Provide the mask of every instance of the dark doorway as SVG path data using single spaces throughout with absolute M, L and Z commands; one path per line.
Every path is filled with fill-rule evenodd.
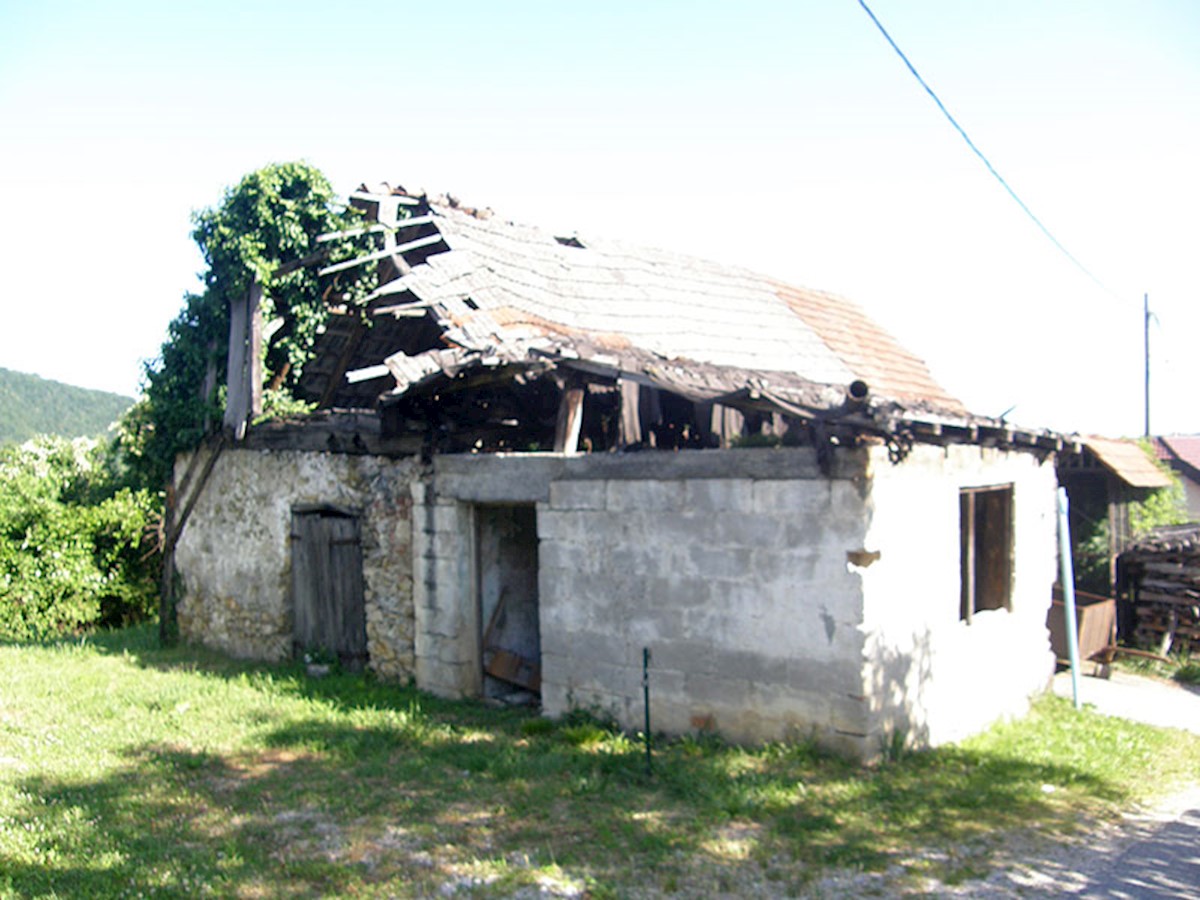
M 342 667 L 352 671 L 360 671 L 367 661 L 360 518 L 352 511 L 330 506 L 293 508 L 291 542 L 292 551 L 291 582 L 294 618 L 293 645 L 296 656 L 316 650 L 335 655 Z
M 516 703 L 537 703 L 540 698 L 540 635 L 538 593 L 538 565 L 536 511 L 532 505 L 480 506 L 476 509 L 478 563 L 478 590 L 481 630 L 481 659 L 483 674 L 483 695 Z

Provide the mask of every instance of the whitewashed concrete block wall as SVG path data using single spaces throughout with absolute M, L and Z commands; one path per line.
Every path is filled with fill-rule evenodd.
M 1052 458 L 963 444 L 942 448 L 918 445 L 900 466 L 891 465 L 882 446 L 871 453 L 871 526 L 865 542 L 881 556 L 862 573 L 864 586 L 865 692 L 872 698 L 868 748 L 876 751 L 899 731 L 917 745 L 937 745 L 980 731 L 998 718 L 1025 714 L 1030 696 L 1045 690 L 1055 669 L 1046 624 L 1056 566 L 1055 511 L 1056 476 Z M 1011 609 L 976 612 L 969 624 L 960 620 L 960 559 L 959 494 L 963 488 L 1011 485 L 1013 493 Z

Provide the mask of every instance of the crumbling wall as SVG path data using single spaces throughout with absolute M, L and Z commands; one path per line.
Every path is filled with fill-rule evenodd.
M 292 648 L 292 615 L 290 593 L 290 539 L 292 508 L 303 504 L 331 504 L 355 509 L 361 514 L 364 591 L 369 667 L 384 677 L 407 678 L 414 675 L 410 480 L 416 464 L 407 459 L 297 451 L 269 451 L 234 448 L 223 451 L 187 524 L 176 551 L 175 565 L 184 585 L 178 609 L 181 637 L 242 657 L 275 660 L 290 656 Z M 177 465 L 177 477 L 188 463 L 185 457 Z

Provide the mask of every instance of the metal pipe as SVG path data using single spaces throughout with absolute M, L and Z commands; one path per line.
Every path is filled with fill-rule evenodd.
M 1061 486 L 1058 490 L 1058 527 L 1061 581 L 1062 581 L 1068 650 L 1071 671 L 1074 707 L 1078 711 L 1081 707 L 1079 692 L 1079 654 L 1073 566 L 1070 542 L 1068 495 L 1065 488 Z
M 847 386 L 846 393 L 846 398 L 844 404 L 846 410 L 856 410 L 861 409 L 866 406 L 870 391 L 869 385 L 864 380 L 854 380 Z

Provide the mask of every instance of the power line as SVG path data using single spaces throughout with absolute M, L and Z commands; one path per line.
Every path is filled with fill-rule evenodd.
M 1076 258 L 1049 230 L 1018 195 L 966 133 L 929 85 L 922 77 L 864 0 L 858 0 L 859 4 L 909 70 L 971 150 L 982 162 L 991 174 L 1048 239 L 1083 273 L 1099 287 L 1115 299 L 1124 302 L 1120 296 L 1111 289 Z

